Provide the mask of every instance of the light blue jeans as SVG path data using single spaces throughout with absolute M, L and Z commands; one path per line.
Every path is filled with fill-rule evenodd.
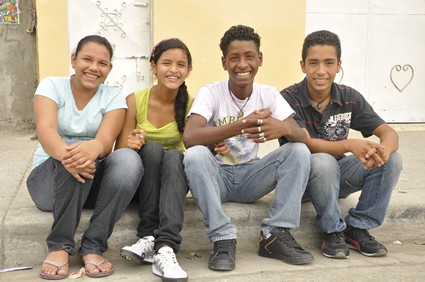
M 318 153 L 312 154 L 312 165 L 309 182 L 302 201 L 311 200 L 317 213 L 315 225 L 319 230 L 326 233 L 341 232 L 349 225 L 357 228 L 366 229 L 371 229 L 380 226 L 384 220 L 385 216 L 392 192 L 398 181 L 402 168 L 402 159 L 400 153 L 394 152 L 387 163 L 379 168 L 375 169 L 366 169 L 356 157 L 352 155 L 337 160 L 331 155 L 324 153 Z M 357 206 L 350 209 L 344 221 L 341 217 L 340 210 L 338 204 L 338 198 L 347 198 L 350 194 L 362 190 Z
M 310 170 L 310 160 L 311 154 L 305 145 L 301 143 L 287 143 L 261 159 L 251 163 L 236 165 L 219 165 L 208 148 L 204 146 L 195 146 L 188 149 L 185 154 L 184 160 L 185 170 L 191 192 L 203 216 L 204 222 L 208 230 L 206 235 L 211 242 L 236 238 L 236 227 L 230 222 L 230 218 L 224 214 L 220 203 L 230 201 L 234 202 L 249 203 L 253 202 L 264 196 L 275 189 L 275 197 L 269 208 L 269 217 L 262 220 L 261 227 L 262 231 L 267 234 L 275 227 L 295 228 L 299 226 L 301 206 L 301 199 L 306 187 Z

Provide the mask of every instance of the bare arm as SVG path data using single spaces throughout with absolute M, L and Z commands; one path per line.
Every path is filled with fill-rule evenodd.
M 256 121 L 259 119 L 264 119 L 270 116 L 271 114 L 270 110 L 266 108 L 266 109 L 257 110 L 253 112 L 243 119 L 222 126 L 206 127 L 207 121 L 203 116 L 196 114 L 192 114 L 188 119 L 184 132 L 183 137 L 183 141 L 186 148 L 189 148 L 196 145 L 210 145 L 217 144 L 227 139 L 236 135 L 242 134 L 242 130 L 247 128 L 252 127 L 246 120 L 251 119 Z
M 61 158 L 66 152 L 67 143 L 62 140 L 58 133 L 57 109 L 57 104 L 52 100 L 44 96 L 36 95 L 34 98 L 34 109 L 36 124 L 36 128 L 37 136 L 41 145 L 48 155 L 57 160 L 61 160 Z
M 228 138 L 236 135 L 241 134 L 241 130 L 246 127 L 241 120 L 222 126 L 206 127 L 207 121 L 205 118 L 200 115 L 196 114 L 191 114 L 186 124 L 183 136 L 183 141 L 186 148 L 189 148 L 196 145 L 212 145 L 220 142 Z
M 133 92 L 132 94 L 128 95 L 126 99 L 128 109 L 127 110 L 125 118 L 125 122 L 121 132 L 120 133 L 117 140 L 115 145 L 115 149 L 123 148 L 127 148 L 128 146 L 128 138 L 132 130 L 136 128 L 136 107 L 135 96 Z
M 88 166 L 96 159 L 106 157 L 112 150 L 113 145 L 121 130 L 125 119 L 125 109 L 115 109 L 104 114 L 103 118 L 97 133 L 94 139 L 88 141 L 84 141 L 72 144 L 67 147 L 67 153 L 62 156 L 62 162 L 65 166 L 81 168 Z

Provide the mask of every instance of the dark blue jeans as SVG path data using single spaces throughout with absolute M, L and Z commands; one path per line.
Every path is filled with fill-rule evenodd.
M 137 236 L 141 238 L 145 236 L 155 236 L 155 242 L 154 247 L 156 251 L 160 246 L 165 244 L 173 248 L 176 254 L 179 250 L 182 239 L 180 232 L 182 228 L 184 217 L 185 198 L 188 191 L 188 186 L 183 164 L 183 155 L 180 151 L 173 149 L 165 151 L 161 144 L 154 142 L 144 144 L 139 153 L 143 163 L 143 168 L 140 170 L 143 177 L 138 190 L 140 203 L 139 210 L 140 222 L 137 229 Z
M 84 233 L 81 242 L 80 255 L 95 254 L 100 255 L 108 249 L 107 241 L 112 233 L 115 224 L 131 200 L 141 180 L 140 171 L 143 165 L 137 153 L 130 149 L 120 149 L 113 152 L 105 158 L 96 162 L 96 172 L 93 180 L 86 179 L 84 184 L 78 182 L 65 168 L 60 161 L 50 158 L 32 170 L 27 180 L 28 190 L 37 207 L 44 211 L 53 211 L 54 220 L 51 231 L 46 239 L 49 251 L 65 250 L 71 254 L 75 253 L 75 245 L 74 236 L 79 223 L 83 207 L 90 192 L 94 205 L 94 211 L 87 229 Z

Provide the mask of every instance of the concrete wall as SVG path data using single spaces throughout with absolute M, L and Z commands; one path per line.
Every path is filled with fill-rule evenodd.
M 32 98 L 38 81 L 37 76 L 36 38 L 35 33 L 26 32 L 32 20 L 32 1 L 19 1 L 20 15 L 20 24 L 0 24 L 0 61 L 1 65 L 0 70 L 0 129 L 7 129 L 11 128 L 18 129 L 24 129 L 33 128 L 33 121 Z

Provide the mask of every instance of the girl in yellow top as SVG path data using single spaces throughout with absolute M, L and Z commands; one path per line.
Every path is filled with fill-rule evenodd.
M 128 109 L 124 126 L 116 144 L 116 148 L 128 147 L 137 151 L 142 159 L 143 165 L 141 172 L 143 176 L 138 189 L 140 200 L 139 215 L 141 220 L 137 229 L 137 235 L 140 239 L 133 245 L 124 247 L 121 251 L 121 256 L 131 261 L 153 263 L 152 268 L 153 273 L 165 279 L 183 281 L 187 280 L 188 275 L 178 264 L 175 255 L 179 250 L 182 239 L 180 233 L 183 224 L 185 199 L 188 189 L 188 185 L 182 162 L 184 149 L 182 138 L 186 116 L 194 99 L 188 94 L 185 80 L 192 68 L 192 60 L 190 52 L 186 45 L 177 38 L 162 40 L 153 49 L 150 60 L 152 72 L 157 78 L 157 84 L 141 91 L 130 94 L 127 98 Z

